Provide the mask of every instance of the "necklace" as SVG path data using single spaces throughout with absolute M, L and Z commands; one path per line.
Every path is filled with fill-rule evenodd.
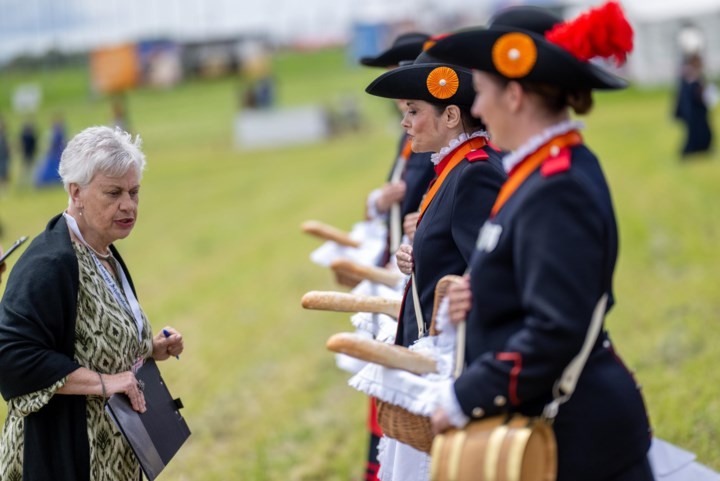
M 112 258 L 112 253 L 110 250 L 108 254 L 103 255 L 98 252 L 88 244 L 85 245 L 101 260 L 104 261 L 109 261 L 110 258 Z
M 81 233 L 76 221 L 74 217 L 67 212 L 69 211 L 64 211 L 63 215 L 71 228 L 71 232 L 96 256 L 99 260 L 108 262 L 113 256 L 111 251 L 108 248 L 108 254 L 101 254 L 92 247 L 84 238 Z

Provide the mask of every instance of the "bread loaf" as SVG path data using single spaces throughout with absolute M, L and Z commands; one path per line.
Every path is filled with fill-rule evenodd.
M 386 314 L 397 319 L 400 309 L 401 301 L 375 296 L 364 296 L 332 291 L 310 291 L 303 296 L 301 302 L 303 307 L 307 309 L 336 311 L 343 312 L 365 312 Z
M 310 234 L 325 240 L 333 241 L 344 246 L 358 248 L 361 244 L 360 242 L 351 238 L 348 233 L 327 224 L 313 220 L 308 220 L 301 224 L 301 228 L 303 232 Z
M 397 286 L 404 276 L 388 269 L 372 266 L 362 265 L 347 259 L 340 258 L 333 261 L 330 266 L 337 276 L 347 279 L 357 279 L 358 281 L 367 280 L 385 285 L 391 287 Z
M 352 333 L 339 333 L 330 337 L 326 343 L 326 347 L 331 351 L 348 355 L 352 357 L 384 366 L 389 368 L 400 369 L 420 375 L 437 372 L 437 366 L 436 361 L 425 355 L 410 350 L 402 346 L 393 345 L 371 339 Z

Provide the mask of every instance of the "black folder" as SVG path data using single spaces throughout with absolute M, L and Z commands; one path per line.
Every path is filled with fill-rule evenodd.
M 128 397 L 123 394 L 114 394 L 108 399 L 106 410 L 127 440 L 136 456 L 145 475 L 149 480 L 153 481 L 169 462 L 192 433 L 178 410 L 183 407 L 179 399 L 173 399 L 154 360 L 149 358 L 135 375 L 142 386 L 147 409 L 145 413 L 134 412 Z

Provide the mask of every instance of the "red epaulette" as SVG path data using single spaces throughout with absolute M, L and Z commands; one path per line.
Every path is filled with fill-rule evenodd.
M 569 170 L 571 166 L 571 153 L 570 148 L 566 147 L 560 150 L 556 155 L 550 157 L 544 161 L 540 169 L 541 173 L 544 177 L 549 177 L 559 173 L 565 172 Z
M 476 149 L 478 150 L 471 151 L 467 154 L 466 155 L 465 157 L 470 163 L 482 160 L 486 160 L 490 157 L 489 156 L 485 151 L 481 149 Z

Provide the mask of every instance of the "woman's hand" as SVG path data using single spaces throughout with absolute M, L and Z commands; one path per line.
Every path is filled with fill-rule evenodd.
M 133 409 L 141 413 L 146 411 L 145 401 L 141 386 L 132 371 L 127 371 L 116 374 L 101 374 L 84 367 L 80 367 L 68 375 L 65 384 L 57 390 L 57 394 L 70 395 L 90 395 L 108 397 L 117 393 L 121 393 L 125 394 L 129 397 Z
M 396 254 L 397 264 L 398 268 L 403 274 L 408 275 L 412 273 L 413 268 L 414 264 L 413 257 L 413 250 L 411 245 L 403 244 L 399 246 Z
M 405 216 L 403 222 L 403 231 L 408 237 L 411 242 L 414 238 L 414 235 L 417 229 L 417 225 L 420 214 L 419 212 L 413 212 L 415 213 L 410 213 Z
M 397 182 L 389 182 L 383 185 L 383 186 L 380 190 L 380 195 L 375 202 L 375 206 L 378 212 L 383 213 L 387 212 L 394 203 L 402 201 L 405 195 L 406 189 L 406 184 L 402 180 Z
M 112 375 L 107 374 L 101 375 L 105 386 L 105 393 L 109 398 L 112 394 L 123 393 L 127 395 L 131 403 L 132 408 L 136 411 L 142 413 L 146 412 L 146 404 L 142 388 L 139 382 L 131 371 L 124 372 Z
M 472 305 L 472 296 L 469 283 L 469 275 L 464 275 L 462 281 L 454 282 L 449 286 L 447 294 L 449 309 L 449 313 L 450 321 L 454 324 L 458 324 L 466 319 L 468 311 L 469 311 Z
M 162 361 L 167 359 L 171 356 L 178 356 L 183 352 L 184 346 L 182 335 L 178 331 L 173 328 L 168 326 L 163 329 L 153 337 L 153 352 L 152 356 L 155 360 Z M 167 338 L 164 333 L 165 331 L 171 334 Z
M 431 425 L 433 434 L 437 435 L 443 432 L 452 427 L 448 417 L 444 410 L 439 406 L 433 413 L 431 417 Z

